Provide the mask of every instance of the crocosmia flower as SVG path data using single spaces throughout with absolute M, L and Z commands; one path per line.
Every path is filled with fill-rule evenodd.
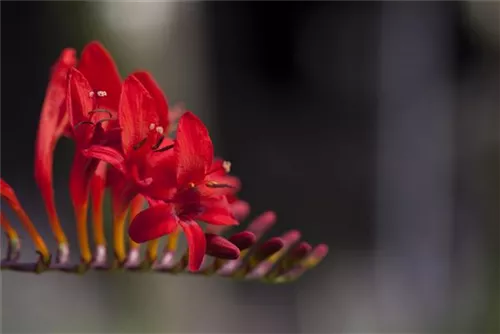
M 280 236 L 263 239 L 265 234 L 276 221 L 276 214 L 271 211 L 261 214 L 240 232 L 227 234 L 233 226 L 242 225 L 250 214 L 250 205 L 238 196 L 241 185 L 240 179 L 230 174 L 231 162 L 216 158 L 208 129 L 199 118 L 179 104 L 170 108 L 163 92 L 150 73 L 138 70 L 122 80 L 108 51 L 99 42 L 91 42 L 83 50 L 78 61 L 74 49 L 64 49 L 52 70 L 41 113 L 35 149 L 35 178 L 44 201 L 50 226 L 58 245 L 56 261 L 10 185 L 0 178 L 0 196 L 9 209 L 0 211 L 1 226 L 8 241 L 7 253 L 2 262 L 2 269 L 41 273 L 48 270 L 56 270 L 67 273 L 83 273 L 89 270 L 126 270 L 174 273 L 187 271 L 205 276 L 216 275 L 238 279 L 258 280 L 275 283 L 291 282 L 318 264 L 327 255 L 328 247 L 322 243 L 314 247 L 301 239 L 301 233 L 296 230 L 287 231 Z M 52 169 L 54 152 L 58 139 L 66 137 L 74 142 L 75 152 L 69 178 L 69 189 L 74 211 L 81 261 L 75 264 L 69 262 L 70 246 L 58 218 L 54 196 Z M 39 257 L 35 262 L 20 262 L 20 240 L 15 225 L 8 219 L 11 210 L 27 231 Z M 112 210 L 113 260 L 107 258 L 104 211 Z M 89 204 L 91 208 L 95 249 L 91 250 L 87 229 Z M 178 238 L 185 235 L 188 250 L 179 256 Z M 103 201 L 106 188 L 111 194 L 111 207 L 107 208 Z M 158 250 L 161 238 L 167 238 L 163 250 Z M 145 256 L 141 257 L 141 247 L 146 242 Z

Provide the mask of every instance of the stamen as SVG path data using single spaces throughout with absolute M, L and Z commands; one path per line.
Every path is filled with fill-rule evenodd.
M 107 119 L 102 119 L 96 122 L 95 125 L 100 124 L 104 122 L 110 121 L 114 119 L 112 118 L 105 118 Z
M 161 126 L 157 127 L 156 128 L 156 132 L 160 134 L 161 135 L 163 135 L 164 131 L 163 127 L 159 127 Z
M 107 92 L 105 91 L 97 91 L 97 96 L 100 97 L 105 97 L 107 96 Z
M 88 116 L 90 117 L 94 114 L 97 113 L 106 113 L 108 114 L 110 118 L 114 118 L 113 117 L 112 113 L 108 110 L 104 109 L 95 109 L 93 110 L 88 112 Z
M 140 148 L 146 143 L 147 139 L 148 138 L 145 138 L 133 146 L 134 151 L 135 150 L 138 150 Z
M 75 130 L 82 125 L 84 125 L 85 124 L 94 126 L 95 124 L 93 122 L 86 120 L 87 121 L 82 121 L 78 123 L 74 126 L 74 130 Z
M 160 146 L 164 140 L 166 138 L 162 136 L 158 141 L 156 144 L 151 147 L 153 151 L 157 150 Z
M 153 123 L 152 122 L 149 126 L 149 130 L 151 130 L 151 131 L 155 129 L 156 125 Z
M 219 182 L 214 181 L 210 181 L 206 183 L 206 186 L 210 188 L 235 188 L 234 186 L 227 184 L 217 183 Z
M 89 97 L 93 98 L 95 94 L 94 91 L 90 91 L 89 93 Z
M 159 149 L 154 150 L 154 152 L 162 152 L 172 149 L 174 146 L 174 144 L 170 145 L 169 145 Z

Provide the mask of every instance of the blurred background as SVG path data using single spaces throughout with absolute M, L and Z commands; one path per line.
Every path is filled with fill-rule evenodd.
M 137 68 L 151 70 L 172 104 L 182 101 L 208 124 L 218 154 L 232 162 L 234 171 L 243 181 L 242 197 L 252 203 L 252 217 L 266 209 L 276 210 L 279 219 L 274 234 L 298 227 L 312 244 L 327 242 L 331 252 L 321 265 L 293 284 L 277 286 L 206 278 L 152 274 L 90 273 L 83 277 L 51 273 L 38 276 L 11 272 L 1 272 L 2 333 L 404 333 L 500 333 L 500 128 L 500 53 L 500 7 L 498 2 L 154 2 L 43 2 L 1 2 L 1 175 L 17 190 L 18 196 L 46 239 L 52 239 L 43 204 L 33 177 L 34 139 L 50 68 L 64 47 L 82 48 L 88 41 L 99 39 L 113 55 L 123 76 Z M 59 213 L 76 253 L 76 235 L 66 181 L 72 159 L 72 143 L 62 139 L 56 151 L 55 183 Z M 32 246 L 25 241 L 24 257 L 33 259 Z

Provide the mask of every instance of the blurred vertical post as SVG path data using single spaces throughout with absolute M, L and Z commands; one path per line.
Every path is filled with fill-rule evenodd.
M 437 325 L 447 307 L 450 265 L 453 212 L 454 145 L 453 128 L 454 123 L 453 42 L 453 4 L 443 3 L 409 3 L 385 2 L 382 7 L 380 59 L 380 79 L 378 131 L 377 193 L 376 198 L 377 242 L 377 282 L 383 323 L 382 328 L 400 331 L 411 330 L 423 331 Z

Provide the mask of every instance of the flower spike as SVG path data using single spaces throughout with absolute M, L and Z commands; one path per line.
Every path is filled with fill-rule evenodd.
M 63 273 L 83 274 L 91 270 L 109 271 L 113 270 L 178 274 L 182 273 L 275 283 L 291 282 L 316 266 L 328 254 L 328 246 L 321 244 L 314 247 L 302 240 L 300 231 L 290 231 L 278 237 L 263 237 L 276 221 L 276 214 L 269 210 L 256 218 L 243 230 L 232 232 L 232 228 L 244 222 L 250 211 L 250 205 L 238 197 L 241 186 L 240 179 L 232 175 L 230 161 L 214 157 L 214 148 L 207 128 L 199 118 L 179 103 L 170 108 L 160 87 L 149 73 L 137 70 L 122 81 L 110 53 L 98 42 L 91 42 L 85 46 L 78 63 L 73 49 L 65 49 L 53 69 L 43 106 L 36 140 L 35 179 L 42 195 L 52 231 L 58 245 L 56 261 L 51 264 L 51 255 L 43 239 L 20 204 L 12 188 L 0 178 L 0 195 L 17 216 L 28 233 L 39 256 L 37 261 L 25 263 L 20 261 L 19 235 L 7 217 L 4 210 L 0 210 L 1 227 L 8 241 L 7 253 L 1 264 L 1 269 L 40 273 L 51 270 Z M 75 214 L 80 263 L 70 263 L 70 247 L 58 218 L 54 198 L 52 174 L 53 154 L 57 142 L 63 135 L 74 141 L 75 151 L 69 179 L 70 196 Z M 104 198 L 107 188 L 111 197 L 113 258 L 107 256 L 108 243 L 104 232 L 106 224 Z M 88 218 L 89 205 L 91 210 L 93 250 L 90 245 Z M 188 248 L 182 253 L 178 246 L 181 235 L 187 240 Z M 167 238 L 162 253 L 158 250 L 163 238 Z M 142 255 L 142 243 L 146 243 L 144 255 Z

